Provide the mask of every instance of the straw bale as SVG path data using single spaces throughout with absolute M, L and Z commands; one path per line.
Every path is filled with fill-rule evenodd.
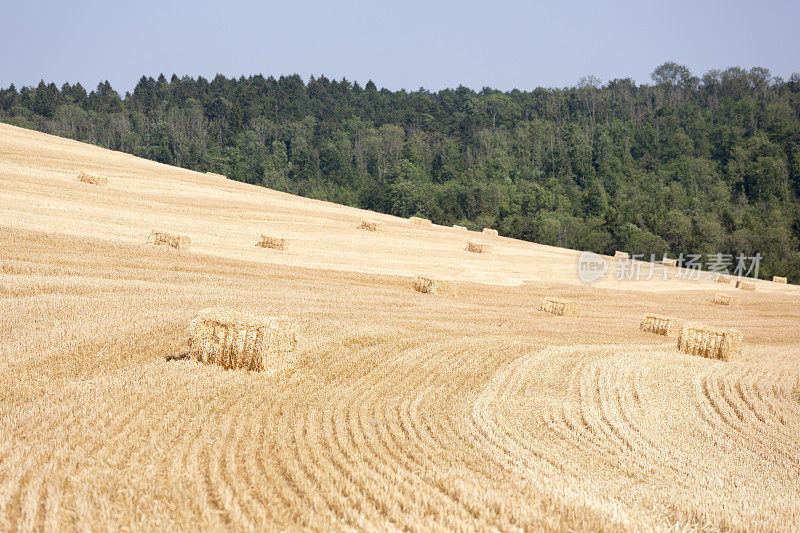
M 466 249 L 468 251 L 478 253 L 491 253 L 491 246 L 487 244 L 469 241 L 467 244 Z
M 288 247 L 288 239 L 284 238 L 277 238 L 262 234 L 259 241 L 256 244 L 256 246 L 264 248 L 268 248 L 280 250 L 286 250 Z
M 216 364 L 228 369 L 238 368 L 257 371 L 268 369 L 283 370 L 293 367 L 294 359 L 290 354 L 298 347 L 297 327 L 288 317 L 282 316 L 261 317 L 224 308 L 209 308 L 201 311 L 191 320 L 189 328 L 189 341 L 190 357 L 206 364 Z
M 449 281 L 441 280 L 437 280 L 423 276 L 418 276 L 414 279 L 413 288 L 417 291 L 422 293 L 453 296 L 456 296 L 457 292 L 455 284 Z
M 694 322 L 690 322 L 685 325 L 678 340 L 678 349 L 683 353 L 721 360 L 727 360 L 733 357 L 741 355 L 743 337 L 741 331 L 730 328 L 718 328 Z
M 737 280 L 736 285 L 736 287 L 742 290 L 751 291 L 755 291 L 755 284 L 753 281 Z
M 82 170 L 78 176 L 78 181 L 95 185 L 104 186 L 108 185 L 108 178 L 94 175 L 88 173 Z
M 539 310 L 545 312 L 560 316 L 579 316 L 579 307 L 573 302 L 567 300 L 551 297 L 545 297 L 540 303 Z
M 385 223 L 380 221 L 376 221 L 368 219 L 364 219 L 357 227 L 360 229 L 371 231 L 384 231 L 386 227 Z
M 191 239 L 187 236 L 172 234 L 166 232 L 153 229 L 147 241 L 151 241 L 155 245 L 165 245 L 180 250 L 185 250 L 189 248 L 191 244 Z
M 733 306 L 737 306 L 741 304 L 741 299 L 737 296 L 719 293 L 714 296 L 714 304 L 721 305 Z
M 668 335 L 672 322 L 672 318 L 651 314 L 645 314 L 640 324 L 640 330 L 647 332 L 651 332 L 660 335 Z

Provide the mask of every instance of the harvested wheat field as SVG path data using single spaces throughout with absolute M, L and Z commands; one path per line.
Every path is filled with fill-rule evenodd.
M 422 231 L 404 219 L 292 196 L 0 124 L 0 530 L 465 530 L 700 530 L 797 531 L 800 527 L 800 287 L 756 280 L 757 291 L 740 293 L 743 306 L 714 305 L 715 280 L 602 281 L 586 286 L 576 278 L 577 252 L 496 236 L 491 255 L 465 253 L 463 235 L 436 224 Z M 224 343 L 189 325 L 208 308 L 229 309 L 213 324 L 273 325 L 282 338 L 263 346 L 279 351 L 250 370 L 197 361 L 198 339 L 209 338 L 211 353 Z M 643 314 L 652 313 L 742 333 L 741 352 L 724 361 L 680 352 L 675 339 L 639 330 Z M 419 273 L 458 283 L 459 298 L 430 297 L 411 290 L 408 281 Z M 147 244 L 152 228 L 191 238 L 190 250 Z M 579 304 L 580 318 L 538 312 L 545 296 Z M 287 253 L 268 253 L 252 244 L 258 234 L 279 235 L 292 241 Z M 74 178 L 82 171 L 107 177 L 114 187 L 90 187 Z M 387 231 L 370 233 L 357 228 L 363 219 L 384 222 Z

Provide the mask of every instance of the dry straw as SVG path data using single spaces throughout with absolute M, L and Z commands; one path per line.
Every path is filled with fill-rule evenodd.
M 776 283 L 786 284 L 787 282 L 787 277 L 773 276 L 772 281 Z
M 673 267 L 677 267 L 677 259 L 671 259 L 663 256 L 662 261 L 662 265 Z
M 730 276 L 719 274 L 716 280 L 719 283 L 730 284 L 731 280 Z
M 426 226 L 431 226 L 432 222 L 428 219 L 413 216 L 409 218 L 411 224 L 415 225 Z
M 484 243 L 480 243 L 469 241 L 466 246 L 466 250 L 470 252 L 481 253 L 491 253 L 491 246 Z
M 292 368 L 294 361 L 287 355 L 296 349 L 298 342 L 296 325 L 288 317 L 260 317 L 223 308 L 209 308 L 201 311 L 191 320 L 189 328 L 189 348 L 191 357 L 206 364 L 216 364 L 228 369 L 240 368 L 250 370 L 259 371 L 267 369 L 280 370 Z
M 180 250 L 184 250 L 189 248 L 191 244 L 191 239 L 187 236 L 177 235 L 153 229 L 148 239 L 148 243 L 152 240 L 153 245 L 165 245 Z
M 413 288 L 417 291 L 421 293 L 442 295 L 453 296 L 457 296 L 457 290 L 455 284 L 449 281 L 437 280 L 423 276 L 417 276 L 414 281 Z
M 629 259 L 629 254 L 626 252 L 619 251 L 615 251 L 614 258 L 615 259 Z
M 467 229 L 467 227 L 459 225 L 453 225 L 453 228 L 460 231 L 466 231 Z
M 386 223 L 379 221 L 375 221 L 367 219 L 363 219 L 357 227 L 360 229 L 371 231 L 384 231 L 386 227 Z
M 751 291 L 755 291 L 755 283 L 750 281 L 738 280 L 736 283 L 736 287 L 742 290 Z
M 494 236 L 498 236 L 498 231 L 494 229 L 487 228 L 483 228 L 482 233 L 487 235 Z
M 268 248 L 280 250 L 286 250 L 288 247 L 288 239 L 284 238 L 277 238 L 262 234 L 259 241 L 256 244 L 256 246 L 264 248 Z
M 82 170 L 78 176 L 78 181 L 95 185 L 106 186 L 108 183 L 108 179 L 105 177 L 98 176 L 90 174 Z
M 579 316 L 579 307 L 573 302 L 566 300 L 550 297 L 545 297 L 540 303 L 539 310 L 548 313 L 560 316 Z
M 671 326 L 672 318 L 651 314 L 645 314 L 640 324 L 640 330 L 647 332 L 651 332 L 660 335 L 668 335 Z
M 719 293 L 714 296 L 714 304 L 721 305 L 732 306 L 736 306 L 741 304 L 741 299 L 737 296 L 730 295 Z
M 684 326 L 678 341 L 678 349 L 684 353 L 722 360 L 727 360 L 733 356 L 739 356 L 742 352 L 742 334 L 739 330 L 727 328 L 717 328 L 694 322 L 690 322 Z

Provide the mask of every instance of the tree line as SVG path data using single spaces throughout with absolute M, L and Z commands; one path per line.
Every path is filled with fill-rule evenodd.
M 142 77 L 132 91 L 121 95 L 105 80 L 90 92 L 79 84 L 0 88 L 0 121 L 94 144 L 172 165 L 224 174 L 229 178 L 305 196 L 407 217 L 415 214 L 445 225 L 460 224 L 471 228 L 494 227 L 507 236 L 548 244 L 611 254 L 616 249 L 647 255 L 711 254 L 761 254 L 760 276 L 784 275 L 800 283 L 800 74 L 783 81 L 762 68 L 713 70 L 698 78 L 682 65 L 667 62 L 654 70 L 651 84 L 637 84 L 627 78 L 602 83 L 594 77 L 583 78 L 575 87 L 505 91 L 461 87 L 434 92 L 378 89 L 375 85 L 312 76 L 306 83 L 300 76 L 226 78 Z

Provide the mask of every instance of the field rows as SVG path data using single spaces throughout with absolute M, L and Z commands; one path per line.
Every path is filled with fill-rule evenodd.
M 741 361 L 722 363 L 678 354 L 671 339 L 637 331 L 638 310 L 620 304 L 621 323 L 611 327 L 590 310 L 609 300 L 601 295 L 587 302 L 589 314 L 581 320 L 536 312 L 536 290 L 464 286 L 457 300 L 414 293 L 409 280 L 278 269 L 265 276 L 261 267 L 205 260 L 179 253 L 166 255 L 148 248 L 96 245 L 106 259 L 104 272 L 95 270 L 88 259 L 74 258 L 72 276 L 31 273 L 6 274 L 4 302 L 24 323 L 3 316 L 4 358 L 0 440 L 0 529 L 192 529 L 290 527 L 353 529 L 610 529 L 651 528 L 792 530 L 800 526 L 796 481 L 800 476 L 800 404 L 794 396 L 800 377 L 792 345 L 775 338 L 773 348 L 752 348 Z M 300 360 L 296 372 L 279 374 L 227 371 L 178 358 L 185 349 L 186 325 L 192 310 L 220 300 L 236 307 L 267 305 L 285 310 L 303 325 Z M 15 242 L 45 266 L 67 252 L 46 236 Z M 144 267 L 156 259 L 165 261 L 166 275 Z M 211 273 L 200 282 L 194 271 L 206 262 Z M 39 342 L 42 320 L 47 326 L 48 338 Z M 62 320 L 47 317 L 56 307 Z
M 587 287 L 576 279 L 576 251 L 434 226 L 413 226 L 408 220 L 300 198 L 171 167 L 2 124 L 0 128 L 0 531 L 127 530 L 139 531 L 262 530 L 522 530 L 800 531 L 800 287 L 759 281 L 753 293 L 707 281 L 602 282 Z M 262 316 L 285 315 L 299 325 L 300 341 L 292 371 L 230 371 L 186 359 L 189 321 L 201 308 L 222 307 Z M 739 329 L 744 335 L 744 352 L 726 363 L 678 353 L 675 337 L 642 332 L 638 324 L 645 313 Z M 411 284 L 417 275 L 455 282 L 457 297 L 415 293 Z M 193 238 L 189 252 L 144 243 L 153 228 Z M 538 310 L 544 297 L 575 302 L 580 316 L 556 316 Z M 286 251 L 255 247 L 261 233 L 289 239 Z M 105 188 L 76 182 L 82 169 L 110 178 Z M 465 242 L 475 238 L 491 242 L 491 254 L 466 252 Z M 742 301 L 736 306 L 713 305 L 714 294 L 734 291 Z M 372 232 L 355 228 L 364 216 L 386 223 L 386 231 Z

